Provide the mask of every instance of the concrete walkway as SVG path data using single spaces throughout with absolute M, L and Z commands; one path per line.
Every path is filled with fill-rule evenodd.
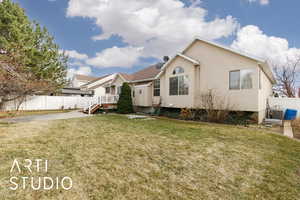
M 23 122 L 40 121 L 58 120 L 62 119 L 81 118 L 85 117 L 89 117 L 89 115 L 83 113 L 78 111 L 74 111 L 65 113 L 60 113 L 41 115 L 37 115 L 23 116 L 12 118 L 0 119 L 0 122 L 17 123 Z

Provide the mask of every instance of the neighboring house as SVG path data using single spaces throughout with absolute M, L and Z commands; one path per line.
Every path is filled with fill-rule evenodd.
M 262 122 L 265 116 L 267 105 L 267 98 L 273 95 L 272 87 L 276 82 L 272 72 L 266 61 L 231 49 L 227 47 L 205 40 L 197 38 L 182 51 L 162 66 L 162 64 L 154 65 L 130 75 L 124 74 L 118 74 L 113 81 L 104 86 L 111 89 L 105 89 L 112 95 L 118 94 L 111 88 L 117 88 L 124 82 L 129 82 L 133 90 L 133 102 L 136 107 L 143 108 L 150 108 L 157 105 L 170 108 L 201 108 L 201 95 L 211 90 L 215 91 L 217 95 L 230 103 L 235 111 L 248 111 L 258 113 L 259 122 Z
M 115 78 L 117 74 L 110 74 L 108 75 L 102 76 L 91 81 L 86 84 L 82 85 L 81 88 L 83 90 L 89 90 L 93 91 L 95 97 L 96 96 L 105 96 L 106 94 L 106 84 L 109 84 Z
M 56 94 L 56 96 L 75 96 L 90 97 L 94 95 L 93 91 L 87 91 L 81 90 L 81 88 L 66 87 L 62 89 L 60 93 Z
M 72 79 L 70 85 L 72 86 L 70 87 L 77 88 L 78 88 L 85 84 L 87 84 L 89 82 L 94 80 L 95 79 L 97 78 L 95 77 L 87 76 L 85 75 L 75 74 Z

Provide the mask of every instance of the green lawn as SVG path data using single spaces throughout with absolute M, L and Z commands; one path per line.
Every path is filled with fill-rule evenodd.
M 144 120 L 129 120 L 125 116 L 113 115 L 102 115 L 88 118 L 43 122 L 37 122 L 18 124 L 0 124 L 0 199 L 42 199 L 46 200 L 57 199 L 80 200 L 93 199 L 151 199 L 155 200 L 178 199 L 270 199 L 300 199 L 300 142 L 278 135 L 257 130 L 223 125 L 194 123 L 166 119 Z M 30 189 L 12 191 L 8 189 L 10 176 L 27 176 L 70 176 L 73 180 L 73 189 L 66 191 L 61 189 L 48 191 L 34 191 Z M 21 159 L 49 159 L 49 170 L 47 174 L 40 172 L 21 172 L 23 174 L 9 173 L 14 158 Z

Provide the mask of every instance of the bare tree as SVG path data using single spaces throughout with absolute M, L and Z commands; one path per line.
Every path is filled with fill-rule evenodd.
M 1 61 L 0 64 L 0 110 L 6 102 L 13 101 L 18 101 L 17 111 L 19 107 L 26 98 L 26 96 L 31 95 L 42 93 L 53 90 L 52 86 L 47 81 L 43 80 L 39 80 L 34 74 L 29 72 L 23 67 L 17 63 L 6 61 Z
M 273 64 L 273 70 L 275 74 L 277 83 L 275 87 L 274 86 L 274 90 L 286 96 L 291 98 L 295 98 L 296 96 L 297 88 L 296 90 L 296 85 L 297 79 L 300 79 L 299 75 L 300 56 L 296 59 L 291 59 L 287 58 L 287 61 L 283 64 Z
M 230 103 L 229 99 L 219 94 L 214 90 L 211 89 L 206 92 L 201 94 L 201 106 L 205 111 L 207 115 L 207 120 L 211 122 L 222 122 L 227 119 L 229 115 L 231 110 L 234 110 L 234 105 Z

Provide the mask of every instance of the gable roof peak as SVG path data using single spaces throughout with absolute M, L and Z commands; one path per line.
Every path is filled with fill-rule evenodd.
M 194 43 L 198 41 L 202 41 L 203 42 L 211 45 L 228 51 L 244 57 L 254 60 L 258 62 L 265 63 L 266 61 L 265 59 L 261 58 L 257 57 L 259 56 L 252 55 L 248 53 L 238 50 L 232 48 L 228 46 L 223 45 L 219 43 L 206 39 L 199 36 L 196 36 L 193 40 L 182 52 L 182 54 L 186 54 L 185 53 Z

